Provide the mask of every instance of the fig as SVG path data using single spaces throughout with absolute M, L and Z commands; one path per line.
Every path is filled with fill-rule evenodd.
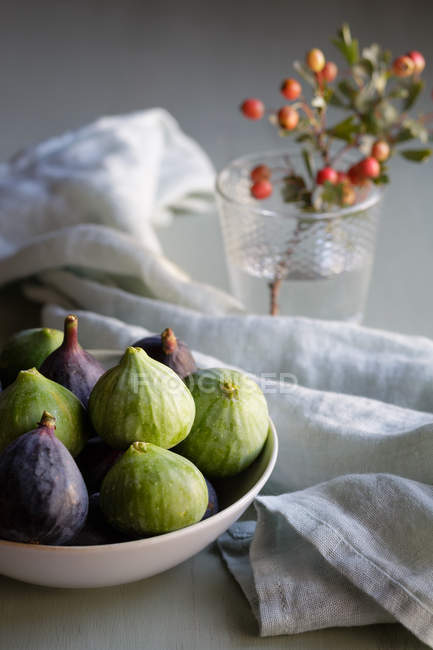
M 43 375 L 67 388 L 77 396 L 86 408 L 91 391 L 99 378 L 105 371 L 102 365 L 90 354 L 83 349 L 78 341 L 78 317 L 69 314 L 64 320 L 64 336 L 62 344 L 46 358 L 40 367 L 40 371 Z
M 117 449 L 125 449 L 134 442 L 139 441 L 150 442 L 165 448 L 173 447 L 187 436 L 194 420 L 195 410 L 194 401 L 186 385 L 171 369 L 148 356 L 141 348 L 128 347 L 118 365 L 105 373 L 98 381 L 91 394 L 89 402 L 89 411 L 92 423 L 99 436 L 110 446 Z
M 94 493 L 89 498 L 89 505 L 88 516 L 85 525 L 79 533 L 70 543 L 70 545 L 77 546 L 89 546 L 119 543 L 128 541 L 132 538 L 123 535 L 114 529 L 106 522 L 99 505 L 100 493 Z
M 218 498 L 215 489 L 208 479 L 206 477 L 205 480 L 208 491 L 208 503 L 207 508 L 203 517 L 204 520 L 216 514 L 219 510 Z
M 147 442 L 134 442 L 107 474 L 103 482 L 100 495 L 100 506 L 108 523 L 125 534 L 142 536 L 161 534 L 185 527 L 201 520 L 206 510 L 208 502 L 208 491 L 204 478 L 199 470 L 189 461 L 175 453 Z
M 161 335 L 146 337 L 133 344 L 134 347 L 140 347 L 152 358 L 169 367 L 182 379 L 196 371 L 197 367 L 195 361 L 189 348 L 184 342 L 177 339 L 171 328 L 166 328 Z
M 61 545 L 66 543 L 76 536 L 84 524 L 88 510 L 88 494 L 84 481 L 72 456 L 55 434 L 55 418 L 45 410 L 38 428 L 22 435 L 8 446 L 0 457 L 0 537 L 8 540 L 29 543 Z
M 0 379 L 3 389 L 13 382 L 16 378 L 19 371 L 34 367 L 39 368 L 48 355 L 61 345 L 63 336 L 61 331 L 56 329 L 42 328 L 26 329 L 15 334 L 7 341 L 2 350 L 0 356 Z
M 82 474 L 90 494 L 98 492 L 103 479 L 109 470 L 120 457 L 123 452 L 110 447 L 99 437 L 90 439 L 76 460 L 77 464 Z
M 206 476 L 217 478 L 232 476 L 242 471 L 252 463 L 262 450 L 268 434 L 269 418 L 266 400 L 259 386 L 248 375 L 233 370 L 216 368 L 198 371 L 186 379 L 186 384 L 190 389 L 196 405 L 196 416 L 190 434 L 175 450 L 190 459 Z
M 56 417 L 56 435 L 66 447 L 73 456 L 77 456 L 84 446 L 88 436 L 89 425 L 84 407 L 78 398 L 66 388 L 46 378 L 34 368 L 28 370 L 20 371 L 15 381 L 0 394 L 0 452 L 15 439 L 35 426 L 43 410 L 48 410 Z

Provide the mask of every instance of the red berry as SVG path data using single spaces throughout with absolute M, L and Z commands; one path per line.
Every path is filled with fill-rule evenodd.
M 337 171 L 337 183 L 346 184 L 344 183 L 349 183 L 350 181 L 348 174 L 342 171 Z
M 338 181 L 338 174 L 334 168 L 327 166 L 318 171 L 316 178 L 316 182 L 318 185 L 322 185 L 326 182 L 329 182 L 335 185 Z
M 281 93 L 289 100 L 295 100 L 301 95 L 302 89 L 301 85 L 296 79 L 292 78 L 287 78 L 282 84 L 281 89 Z
M 349 169 L 347 173 L 350 181 L 352 184 L 357 185 L 361 184 L 365 179 L 362 173 L 361 172 L 360 164 L 358 163 L 349 168 Z
M 299 121 L 299 114 L 295 109 L 290 106 L 284 106 L 279 110 L 278 115 L 278 121 L 281 127 L 287 130 L 293 130 L 297 125 Z
M 309 68 L 314 72 L 318 72 L 322 71 L 324 67 L 326 62 L 325 57 L 323 53 L 320 49 L 314 48 L 309 51 L 306 56 L 306 62 Z
M 385 161 L 389 156 L 390 152 L 390 148 L 388 143 L 384 140 L 377 140 L 372 147 L 371 154 L 374 158 L 380 162 Z
M 268 180 L 271 176 L 271 170 L 266 164 L 261 164 L 252 169 L 250 173 L 251 180 L 255 183 L 262 180 Z
M 377 159 L 371 156 L 361 160 L 358 164 L 361 177 L 368 178 L 377 178 L 380 174 L 380 165 Z
M 320 74 L 325 81 L 329 83 L 333 82 L 337 76 L 338 72 L 338 68 L 336 64 L 332 61 L 328 61 L 324 66 Z
M 407 77 L 413 74 L 415 70 L 415 65 L 413 60 L 408 56 L 403 55 L 395 59 L 392 65 L 392 70 L 395 76 L 402 77 Z
M 424 70 L 426 63 L 423 55 L 418 51 L 411 51 L 407 53 L 407 56 L 413 61 L 416 73 L 419 74 Z
M 241 106 L 241 110 L 244 116 L 249 119 L 254 120 L 258 120 L 262 118 L 264 113 L 265 108 L 263 103 L 259 99 L 251 98 L 244 101 Z
M 271 182 L 268 180 L 261 180 L 254 183 L 251 187 L 251 193 L 254 198 L 259 199 L 264 199 L 270 196 L 272 193 L 273 188 Z

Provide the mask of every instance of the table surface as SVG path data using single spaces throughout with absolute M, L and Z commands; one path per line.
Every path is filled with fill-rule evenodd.
M 282 636 L 265 639 L 258 637 L 256 623 L 241 590 L 228 574 L 214 544 L 190 560 L 169 571 L 150 579 L 124 586 L 92 590 L 72 590 L 50 589 L 28 585 L 0 577 L 0 647 L 5 650 L 110 650 L 233 650 L 237 649 L 346 650 L 414 650 L 426 647 L 399 625 L 381 625 L 353 628 L 336 628 L 290 636 Z

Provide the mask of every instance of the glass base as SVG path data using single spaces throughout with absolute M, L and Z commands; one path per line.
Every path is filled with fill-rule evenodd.
M 365 264 L 359 268 L 339 273 L 325 278 L 307 279 L 285 279 L 274 288 L 274 299 L 277 303 L 278 315 L 285 316 L 301 316 L 331 320 L 339 320 L 361 324 L 363 316 L 363 309 L 367 295 L 371 268 L 371 264 Z M 271 285 L 268 279 L 248 273 L 240 267 L 233 264 L 229 264 L 230 277 L 234 295 L 242 302 L 249 313 L 266 315 L 270 313 L 271 309 L 272 296 Z

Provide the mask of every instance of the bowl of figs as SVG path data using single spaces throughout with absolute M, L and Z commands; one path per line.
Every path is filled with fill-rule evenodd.
M 140 580 L 174 567 L 209 545 L 245 512 L 270 476 L 277 459 L 278 441 L 261 388 L 247 374 L 228 368 L 198 369 L 190 349 L 168 327 L 161 334 L 136 341 L 124 350 L 85 350 L 78 341 L 78 318 L 71 314 L 65 318 L 64 331 L 46 328 L 25 329 L 9 338 L 0 354 L 0 574 L 32 584 L 65 588 L 104 587 Z

